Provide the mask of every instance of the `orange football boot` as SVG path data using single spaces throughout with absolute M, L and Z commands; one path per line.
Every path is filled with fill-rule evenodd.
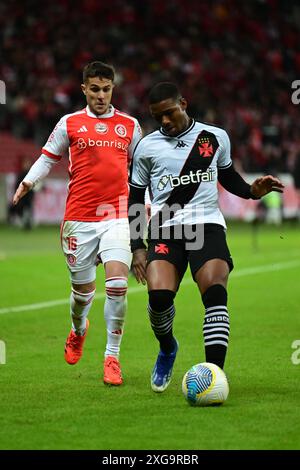
M 84 336 L 78 335 L 71 329 L 71 330 L 65 344 L 65 352 L 64 356 L 67 363 L 71 365 L 73 365 L 77 363 L 80 359 L 82 355 L 84 342 L 86 337 L 89 326 L 89 321 L 87 318 L 86 323 L 86 328 Z
M 120 365 L 120 364 L 117 358 L 113 356 L 108 356 L 105 358 L 104 365 L 104 383 L 111 385 L 121 385 L 123 381 L 122 376 Z

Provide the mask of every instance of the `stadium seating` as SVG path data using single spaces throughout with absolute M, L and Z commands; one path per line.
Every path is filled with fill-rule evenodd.
M 299 149 L 300 122 L 298 118 L 299 108 L 292 103 L 292 82 L 300 76 L 299 29 L 299 10 L 297 0 L 283 2 L 278 0 L 243 2 L 238 0 L 190 1 L 187 9 L 183 0 L 153 0 L 149 2 L 113 0 L 105 3 L 94 0 L 52 2 L 45 0 L 41 11 L 39 2 L 32 1 L 28 10 L 25 3 L 13 0 L 1 3 L 0 18 L 0 78 L 5 82 L 7 90 L 7 104 L 1 105 L 0 130 L 10 132 L 18 138 L 31 138 L 38 146 L 42 145 L 60 116 L 84 106 L 84 100 L 80 90 L 81 70 L 87 62 L 98 59 L 115 64 L 118 73 L 114 101 L 115 105 L 140 119 L 147 133 L 154 125 L 147 112 L 147 93 L 153 83 L 163 80 L 174 80 L 178 82 L 190 104 L 188 111 L 197 118 L 212 122 L 227 129 L 231 137 L 234 157 L 245 171 L 286 171 L 291 168 Z M 0 160 L 7 157 L 7 152 L 0 146 Z

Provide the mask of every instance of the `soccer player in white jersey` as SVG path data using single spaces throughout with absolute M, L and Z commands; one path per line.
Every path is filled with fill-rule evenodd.
M 13 201 L 15 205 L 39 181 L 46 177 L 53 165 L 61 159 L 68 150 L 70 180 L 64 218 L 61 230 L 63 250 L 69 270 L 72 287 L 70 302 L 70 308 L 72 327 L 65 345 L 65 360 L 70 364 L 76 364 L 82 355 L 84 343 L 89 325 L 88 315 L 94 297 L 96 286 L 96 265 L 99 259 L 104 265 L 106 297 L 104 311 L 107 330 L 107 340 L 104 364 L 104 383 L 120 386 L 123 380 L 119 360 L 119 355 L 125 316 L 128 272 L 131 265 L 131 253 L 129 239 L 129 230 L 127 209 L 128 203 L 128 166 L 131 160 L 133 150 L 141 137 L 141 130 L 137 119 L 119 111 L 112 106 L 111 101 L 114 84 L 114 67 L 96 60 L 84 67 L 82 89 L 88 105 L 83 110 L 63 116 L 54 129 L 43 149 L 41 155 L 31 168 L 14 195 Z
M 187 115 L 187 103 L 173 83 L 163 82 L 153 87 L 149 96 L 151 114 L 161 127 L 146 136 L 139 142 L 134 153 L 131 170 L 129 206 L 129 215 L 133 261 L 133 271 L 139 283 L 147 281 L 149 299 L 148 310 L 152 329 L 161 347 L 151 377 L 151 387 L 156 392 L 163 392 L 169 384 L 179 343 L 173 335 L 173 322 L 175 314 L 174 299 L 188 264 L 199 289 L 205 309 L 203 330 L 206 360 L 223 368 L 228 344 L 229 332 L 229 317 L 227 309 L 227 278 L 234 265 L 226 242 L 226 225 L 218 204 L 218 180 L 225 189 L 240 197 L 257 199 L 272 191 L 283 192 L 283 185 L 277 178 L 266 176 L 258 178 L 250 185 L 235 171 L 230 154 L 230 141 L 224 129 L 195 121 Z M 138 232 L 139 204 L 143 204 L 145 190 L 148 186 L 152 200 L 147 252 L 142 235 L 142 231 Z

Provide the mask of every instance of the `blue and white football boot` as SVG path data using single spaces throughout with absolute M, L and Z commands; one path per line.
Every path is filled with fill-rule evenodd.
M 166 354 L 160 350 L 151 376 L 151 387 L 154 392 L 163 392 L 168 386 L 170 384 L 173 367 L 179 345 L 175 338 L 175 347 L 173 352 L 169 354 Z

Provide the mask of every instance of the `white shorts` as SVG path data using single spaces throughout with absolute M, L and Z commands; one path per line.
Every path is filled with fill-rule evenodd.
M 96 279 L 96 264 L 97 254 L 101 259 L 103 265 L 109 261 L 118 261 L 124 263 L 130 269 L 132 257 L 130 246 L 129 224 L 127 218 L 114 219 L 107 221 L 89 222 L 66 221 L 62 224 L 61 233 L 61 241 L 62 247 L 70 273 L 71 281 L 76 284 L 82 284 L 91 282 Z

